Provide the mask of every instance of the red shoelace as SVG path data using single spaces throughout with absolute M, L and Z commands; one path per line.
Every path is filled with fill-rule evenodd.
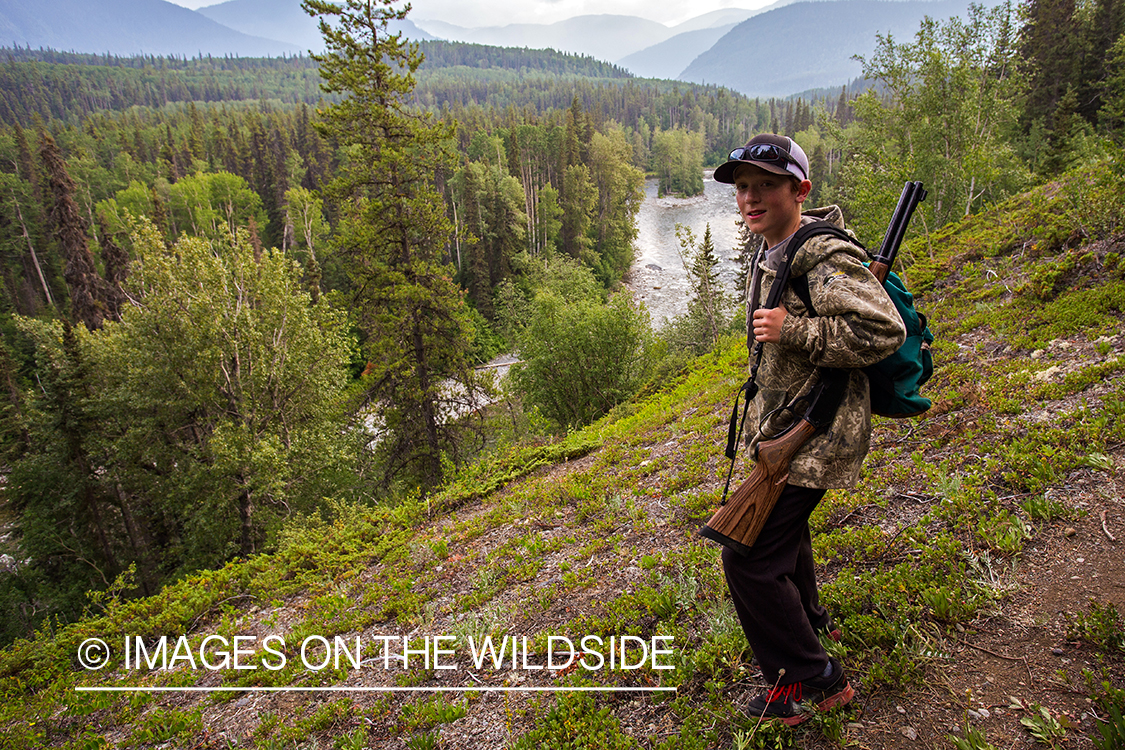
M 767 703 L 773 703 L 779 701 L 784 701 L 787 703 L 791 701 L 799 703 L 802 698 L 802 683 L 798 682 L 782 686 L 775 687 L 770 690 L 767 696 Z

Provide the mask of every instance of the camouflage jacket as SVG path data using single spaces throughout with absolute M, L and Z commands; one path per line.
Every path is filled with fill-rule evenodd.
M 818 366 L 851 369 L 845 396 L 829 429 L 808 441 L 791 462 L 789 483 L 805 487 L 826 488 L 850 488 L 858 482 L 862 462 L 869 449 L 871 415 L 867 376 L 859 368 L 878 361 L 895 351 L 904 341 L 906 331 L 893 303 L 864 265 L 865 255 L 860 248 L 827 235 L 810 238 L 792 259 L 791 280 L 806 274 L 815 316 L 811 314 L 789 284 L 781 299 L 788 312 L 777 344 L 765 343 L 756 381 L 760 389 L 752 404 L 747 423 L 751 446 L 786 429 L 794 415 L 778 409 L 809 390 L 818 382 Z M 785 241 L 758 256 L 748 283 L 748 341 L 753 343 L 752 312 L 764 302 L 779 265 Z M 803 212 L 802 223 L 823 220 L 844 227 L 840 208 L 831 206 Z

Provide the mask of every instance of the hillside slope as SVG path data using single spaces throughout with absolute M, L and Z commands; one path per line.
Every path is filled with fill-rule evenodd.
M 858 687 L 857 701 L 794 730 L 758 727 L 738 709 L 760 686 L 725 592 L 717 548 L 694 533 L 716 503 L 726 468 L 720 452 L 732 396 L 745 375 L 745 346 L 735 339 L 601 422 L 553 445 L 523 448 L 468 470 L 438 497 L 394 508 L 345 509 L 332 524 L 311 522 L 284 535 L 280 551 L 192 577 L 147 600 L 100 602 L 101 614 L 0 651 L 0 731 L 8 747 L 709 748 L 754 739 L 741 747 L 951 748 L 948 737 L 980 732 L 998 747 L 1032 747 L 1025 719 L 1044 736 L 1061 731 L 1069 748 L 1089 748 L 1108 704 L 1125 702 L 1125 648 L 1119 611 L 1125 606 L 1125 238 L 1119 232 L 1121 190 L 1091 197 L 1086 174 L 1014 198 L 995 209 L 916 240 L 904 249 L 908 276 L 937 335 L 932 411 L 922 419 L 877 423 L 865 478 L 855 491 L 830 493 L 812 518 L 824 597 L 844 635 L 838 647 Z M 568 637 L 588 654 L 608 651 L 587 634 L 651 648 L 643 667 L 547 670 L 549 636 Z M 124 637 L 138 637 L 150 656 L 167 635 L 166 669 L 126 669 Z M 241 668 L 208 668 L 197 654 L 210 635 L 209 652 L 241 635 Z M 516 636 L 518 658 L 473 664 L 469 644 Z M 366 643 L 357 667 L 346 656 L 321 668 L 323 645 L 338 638 L 347 650 Z M 83 670 L 77 659 L 98 657 L 93 637 L 110 645 L 109 666 Z M 546 692 L 558 688 L 676 688 L 675 692 Z M 89 687 L 134 688 L 134 693 L 78 692 Z M 406 637 L 407 666 L 395 661 Z M 631 665 L 640 659 L 639 646 L 625 653 Z

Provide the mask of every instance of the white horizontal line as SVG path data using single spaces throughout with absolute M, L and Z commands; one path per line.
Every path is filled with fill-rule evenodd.
M 263 686 L 191 687 L 158 686 L 146 687 L 74 687 L 75 692 L 674 692 L 678 689 L 674 687 L 523 687 L 486 686 L 482 687 L 416 687 L 269 687 Z

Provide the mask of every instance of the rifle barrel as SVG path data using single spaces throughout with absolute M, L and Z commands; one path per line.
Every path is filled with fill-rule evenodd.
M 893 258 L 896 248 L 900 244 L 906 225 L 913 210 L 914 197 L 920 184 L 912 181 L 905 184 L 893 214 L 886 233 L 875 260 L 886 263 Z
M 905 184 L 878 253 L 871 265 L 872 272 L 882 283 L 892 267 L 899 248 L 905 235 L 908 224 L 918 204 L 925 199 L 927 194 L 921 182 L 911 181 Z

